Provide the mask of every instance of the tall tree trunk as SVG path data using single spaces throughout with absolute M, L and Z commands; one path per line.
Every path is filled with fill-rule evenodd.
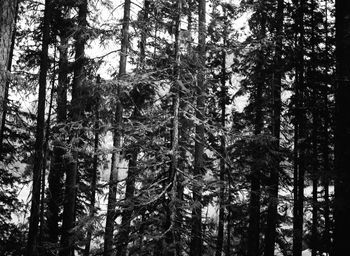
M 350 238 L 350 217 L 350 174 L 349 170 L 350 148 L 350 117 L 349 113 L 350 105 L 350 39 L 349 35 L 350 31 L 350 1 L 335 0 L 336 12 L 336 77 L 337 75 L 335 92 L 336 100 L 336 113 L 335 122 L 336 126 L 335 139 L 335 168 L 336 172 L 335 189 L 335 234 L 334 238 L 335 252 L 335 256 L 343 255 L 348 251 Z
M 47 197 L 48 203 L 47 224 L 48 230 L 48 241 L 53 244 L 58 244 L 59 229 L 58 225 L 59 221 L 59 215 L 62 204 L 63 185 L 62 181 L 64 172 L 66 168 L 64 157 L 66 152 L 64 142 L 64 138 L 60 137 L 53 141 L 53 155 L 52 162 L 48 176 L 48 193 Z M 56 101 L 57 107 L 57 124 L 53 129 L 53 133 L 59 134 L 60 127 L 65 125 L 67 117 L 67 98 L 68 76 L 68 72 L 67 68 L 68 64 L 68 49 L 67 51 L 68 43 L 67 32 L 63 29 L 60 33 L 59 59 L 58 62 L 58 74 L 57 97 Z
M 322 130 L 323 138 L 321 146 L 322 156 L 323 161 L 324 171 L 322 178 L 322 185 L 324 189 L 324 216 L 325 226 L 323 236 L 323 241 L 326 254 L 331 252 L 331 239 L 330 230 L 331 226 L 330 219 L 330 207 L 329 188 L 330 176 L 331 170 L 329 157 L 330 157 L 329 143 L 330 141 L 328 130 L 330 126 L 330 116 L 328 111 L 329 107 L 328 93 L 329 91 L 328 87 L 328 83 L 324 83 L 323 88 L 322 95 L 324 107 L 324 125 Z M 325 24 L 325 53 L 327 57 L 325 72 L 327 76 L 331 66 L 327 63 L 331 63 L 329 58 L 330 46 L 328 33 L 329 35 L 328 14 L 328 0 L 325 0 L 325 15 L 326 19 Z
M 172 152 L 170 169 L 169 178 L 169 182 L 171 183 L 170 190 L 170 200 L 168 200 L 168 208 L 167 223 L 169 224 L 167 236 L 167 255 L 170 256 L 180 255 L 180 252 L 176 250 L 180 248 L 176 246 L 180 241 L 176 240 L 180 237 L 177 217 L 178 213 L 178 197 L 179 175 L 178 171 L 179 137 L 179 119 L 180 97 L 180 90 L 179 83 L 181 82 L 180 63 L 181 60 L 180 55 L 180 43 L 179 36 L 181 25 L 182 6 L 182 2 L 178 0 L 177 5 L 175 32 L 175 37 L 174 48 L 175 50 L 174 55 L 175 59 L 174 70 L 174 77 L 173 86 L 174 90 L 173 94 L 173 113 L 171 141 L 171 152 Z
M 114 153 L 112 157 L 112 167 L 111 174 L 109 195 L 107 215 L 105 235 L 104 256 L 108 256 L 113 254 L 113 235 L 115 214 L 116 196 L 117 185 L 115 177 L 113 177 L 113 171 L 117 166 L 121 153 L 121 132 L 123 113 L 123 107 L 120 98 L 118 97 L 116 109 L 116 123 L 118 131 L 115 132 L 114 137 L 114 146 L 118 152 Z M 129 32 L 130 16 L 131 0 L 125 0 L 124 5 L 124 12 L 122 32 L 121 49 L 119 65 L 119 77 L 121 80 L 126 73 L 126 68 L 129 43 Z M 122 223 L 117 240 L 117 255 L 120 256 L 126 255 L 127 244 L 129 239 L 129 231 L 131 214 L 124 210 L 122 217 Z M 129 196 L 134 194 L 134 176 L 132 173 L 134 168 L 131 163 L 133 159 L 129 163 L 128 174 L 126 182 L 126 200 L 131 199 Z M 121 88 L 118 89 L 118 94 L 121 94 Z M 134 162 L 136 167 L 136 158 Z
M 220 152 L 221 156 L 220 161 L 220 175 L 219 180 L 220 178 L 219 201 L 219 218 L 218 231 L 216 245 L 216 249 L 215 256 L 221 256 L 222 252 L 224 237 L 224 232 L 225 210 L 224 206 L 225 196 L 225 187 L 224 187 L 226 168 L 226 136 L 225 132 L 226 120 L 226 99 L 227 95 L 226 80 L 227 79 L 226 74 L 226 50 L 224 49 L 222 50 L 221 77 L 221 96 L 220 100 L 221 106 L 221 128 L 223 133 L 220 139 L 221 147 Z M 227 38 L 226 39 L 227 28 L 227 24 L 225 20 L 224 27 L 223 44 L 223 48 L 227 48 L 226 44 Z M 226 16 L 227 12 L 225 7 L 224 12 L 224 16 Z
M 274 67 L 272 90 L 273 99 L 272 124 L 272 135 L 274 138 L 273 148 L 275 152 L 280 152 L 281 108 L 281 99 L 282 67 L 282 51 L 283 45 L 282 41 L 283 31 L 283 23 L 284 17 L 283 13 L 284 9 L 284 0 L 277 0 L 277 9 L 275 17 L 276 21 L 276 38 L 274 58 Z M 276 230 L 278 215 L 277 209 L 278 201 L 279 172 L 280 170 L 280 158 L 278 154 L 273 159 L 268 190 L 268 194 L 269 198 L 268 207 L 267 224 L 265 236 L 265 243 L 264 256 L 274 256 L 276 236 Z
M 295 93 L 295 121 L 294 156 L 294 194 L 293 227 L 293 256 L 302 256 L 303 218 L 304 190 L 305 162 L 305 149 L 306 127 L 305 108 L 305 102 L 304 63 L 304 1 L 295 0 L 295 5 L 297 9 L 296 20 L 295 22 L 297 27 L 296 46 L 297 48 L 296 60 Z
M 199 44 L 198 60 L 199 60 L 197 81 L 198 81 L 196 94 L 197 98 L 196 117 L 202 122 L 196 126 L 195 137 L 194 171 L 193 198 L 192 223 L 191 233 L 190 256 L 199 256 L 203 255 L 202 242 L 202 181 L 204 162 L 203 156 L 204 150 L 204 112 L 205 104 L 204 104 L 206 88 L 205 83 L 205 72 L 206 50 L 206 0 L 199 0 L 198 11 L 199 15 L 198 20 L 199 24 L 198 31 L 198 46 Z
M 41 172 L 43 167 L 44 145 L 45 114 L 46 88 L 46 84 L 47 72 L 49 67 L 48 56 L 50 33 L 51 0 L 46 0 L 45 2 L 44 19 L 42 41 L 42 47 L 40 59 L 39 89 L 36 136 L 34 158 L 33 174 L 32 195 L 29 223 L 29 230 L 26 251 L 26 256 L 37 255 L 38 253 L 38 229 L 40 210 L 40 194 Z
M 39 242 L 40 246 L 42 246 L 44 241 L 44 232 L 47 230 L 44 230 L 45 222 L 44 214 L 45 212 L 45 200 L 46 178 L 46 170 L 47 162 L 49 147 L 50 129 L 51 121 L 51 117 L 52 111 L 55 86 L 56 74 L 55 76 L 56 68 L 56 64 L 55 60 L 56 56 L 56 51 L 54 54 L 54 60 L 53 73 L 51 83 L 51 90 L 50 97 L 48 114 L 46 122 L 45 132 L 44 137 L 45 135 L 45 140 L 43 148 L 44 148 L 43 162 L 41 178 L 41 189 L 40 212 L 40 223 L 39 238 Z M 43 252 L 45 251 L 44 249 Z
M 79 147 L 78 143 L 75 142 L 80 135 L 80 130 L 73 132 L 72 139 L 72 152 L 68 163 L 68 167 L 66 173 L 64 204 L 62 227 L 62 234 L 60 244 L 60 256 L 69 256 L 74 255 L 74 236 L 73 229 L 75 225 L 75 214 L 77 191 L 78 160 L 78 152 L 77 147 Z M 86 37 L 84 29 L 87 27 L 87 21 L 88 5 L 87 0 L 82 0 L 78 7 L 78 23 L 79 29 L 76 33 L 75 40 L 75 60 L 72 93 L 71 113 L 72 121 L 77 122 L 81 121 L 82 116 L 84 109 L 84 100 L 82 95 L 85 77 L 84 64 L 85 66 L 85 51 Z
M 261 160 L 260 146 L 258 142 L 253 150 L 253 156 L 254 162 L 251 168 L 251 181 L 250 179 L 251 187 L 249 209 L 248 240 L 247 245 L 248 246 L 247 253 L 248 256 L 255 256 L 259 254 L 260 226 L 260 207 L 261 189 L 260 191 L 261 168 L 259 163 Z M 263 116 L 262 107 L 263 101 L 263 89 L 265 84 L 264 57 L 264 50 L 258 51 L 256 71 L 257 75 L 255 95 L 254 94 L 255 108 L 254 134 L 257 138 L 261 134 L 263 127 Z M 261 15 L 260 24 L 259 40 L 263 40 L 266 35 L 266 24 L 265 1 L 263 1 L 260 8 L 262 8 L 260 11 Z
M 312 256 L 317 256 L 318 249 L 318 184 L 319 178 L 318 147 L 318 126 L 320 122 L 318 111 L 319 106 L 317 100 L 319 94 L 318 93 L 317 85 L 315 80 L 316 76 L 315 77 L 316 68 L 314 64 L 317 60 L 316 59 L 316 54 L 315 50 L 316 46 L 315 37 L 315 28 L 318 24 L 315 24 L 314 12 L 315 6 L 315 1 L 313 0 L 311 2 L 311 43 L 311 55 L 310 66 L 309 83 L 312 87 L 312 104 L 311 108 L 312 120 L 312 133 L 311 137 L 312 143 L 312 169 L 311 173 L 312 177 L 312 215 L 311 238 L 311 242 Z
M 6 106 L 7 95 L 6 91 L 8 86 L 9 78 L 9 72 L 11 67 L 14 43 L 16 20 L 18 9 L 18 0 L 2 0 L 0 3 L 0 126 L 0 156 L 2 153 L 3 131 L 4 126 L 2 124 L 4 123 Z
M 118 233 L 116 245 L 117 256 L 126 256 L 127 252 L 127 248 L 129 240 L 130 228 L 131 220 L 133 211 L 133 207 L 132 205 L 135 187 L 135 180 L 137 160 L 137 154 L 133 153 L 129 163 L 128 171 L 126 179 L 126 189 L 124 202 L 125 206 L 122 212 L 122 217 L 120 229 Z M 131 0 L 125 0 L 124 5 L 124 14 L 122 31 L 121 50 L 119 70 L 119 77 L 121 80 L 126 73 L 127 58 L 129 46 L 129 32 L 130 18 Z

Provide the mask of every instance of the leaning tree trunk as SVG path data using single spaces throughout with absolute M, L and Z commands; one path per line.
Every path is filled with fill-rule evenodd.
M 44 145 L 45 114 L 46 88 L 46 81 L 49 64 L 48 59 L 48 51 L 50 39 L 50 27 L 51 4 L 51 0 L 46 0 L 45 3 L 43 31 L 42 46 L 40 61 L 39 88 L 38 104 L 37 124 L 34 159 L 32 191 L 32 203 L 30 213 L 29 226 L 29 230 L 26 251 L 26 256 L 38 255 L 38 229 L 40 210 L 40 204 L 41 172 L 43 167 Z
M 60 249 L 59 256 L 69 256 L 74 255 L 74 234 L 72 231 L 75 225 L 75 217 L 77 190 L 78 162 L 78 152 L 77 148 L 79 145 L 75 142 L 80 134 L 79 129 L 73 132 L 72 137 L 72 152 L 69 158 L 69 162 L 67 165 L 65 186 L 64 205 L 62 227 L 62 233 L 60 243 Z M 75 57 L 74 74 L 72 90 L 71 116 L 73 122 L 80 122 L 81 120 L 84 107 L 82 96 L 85 77 L 84 64 L 85 66 L 85 50 L 86 38 L 85 31 L 82 30 L 87 27 L 87 19 L 88 7 L 87 0 L 82 0 L 79 5 L 78 18 L 79 31 L 76 32 L 75 40 Z
M 199 47 L 198 58 L 198 76 L 197 78 L 198 82 L 196 96 L 197 96 L 196 117 L 202 122 L 196 126 L 195 137 L 194 173 L 193 196 L 192 225 L 191 232 L 190 252 L 190 256 L 200 256 L 203 254 L 202 245 L 202 205 L 202 178 L 204 166 L 204 161 L 203 157 L 204 149 L 204 121 L 205 95 L 206 87 L 205 83 L 206 37 L 206 0 L 199 0 L 198 13 L 199 11 L 198 43 Z
M 9 84 L 9 76 L 8 72 L 10 71 L 11 67 L 15 36 L 15 30 L 16 20 L 18 9 L 18 0 L 2 0 L 0 3 L 0 158 L 2 154 L 3 132 L 5 121 L 6 112 L 6 108 L 7 92 Z
M 335 168 L 336 172 L 335 189 L 335 232 L 334 243 L 335 247 L 334 256 L 344 255 L 349 250 L 350 232 L 350 174 L 349 169 L 350 149 L 350 117 L 349 113 L 350 105 L 350 39 L 349 35 L 350 31 L 350 1 L 336 0 L 335 4 L 336 6 L 336 85 L 335 89 L 336 105 L 336 114 L 335 121 L 336 125 L 335 140 Z
M 268 190 L 268 194 L 269 198 L 268 207 L 267 224 L 265 236 L 265 243 L 264 256 L 274 256 L 276 236 L 276 230 L 278 215 L 277 209 L 278 201 L 278 192 L 279 180 L 280 162 L 278 153 L 280 150 L 281 110 L 281 99 L 282 67 L 282 51 L 283 45 L 282 41 L 283 31 L 283 21 L 284 17 L 283 13 L 284 9 L 284 0 L 278 0 L 277 5 L 277 11 L 275 16 L 276 22 L 276 33 L 275 38 L 276 38 L 274 58 L 274 71 L 272 85 L 272 95 L 273 99 L 272 112 L 272 136 L 274 137 L 273 150 L 277 153 L 272 160 L 272 167 L 270 173 L 270 180 Z

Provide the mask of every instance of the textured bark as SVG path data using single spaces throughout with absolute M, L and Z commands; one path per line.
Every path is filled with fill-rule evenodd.
M 297 27 L 297 35 L 296 40 L 297 50 L 295 66 L 295 109 L 295 121 L 294 128 L 295 132 L 294 139 L 294 197 L 293 220 L 293 256 L 302 256 L 303 218 L 304 191 L 305 161 L 305 146 L 306 130 L 305 123 L 306 125 L 305 108 L 305 94 L 304 71 L 304 1 L 295 0 L 294 2 L 297 9 L 295 22 Z
M 253 156 L 254 162 L 251 167 L 251 175 L 250 179 L 251 187 L 249 207 L 248 241 L 247 242 L 247 256 L 255 256 L 259 254 L 260 226 L 260 210 L 261 188 L 260 190 L 261 168 L 259 163 L 261 160 L 260 146 L 257 144 L 253 150 Z M 258 54 L 257 59 L 256 74 L 257 76 L 255 93 L 254 98 L 255 108 L 254 135 L 258 138 L 262 131 L 263 127 L 263 114 L 262 110 L 263 98 L 263 89 L 265 84 L 264 57 L 264 53 L 262 49 Z M 264 9 L 260 9 L 261 14 L 260 25 L 259 39 L 262 40 L 266 37 L 266 14 Z M 263 1 L 260 8 L 265 8 L 265 1 Z
M 195 135 L 196 139 L 195 143 L 194 170 L 193 199 L 192 221 L 190 250 L 190 256 L 201 256 L 203 253 L 202 245 L 203 241 L 202 236 L 202 179 L 204 163 L 203 155 L 204 151 L 204 127 L 203 123 L 199 123 L 196 127 Z M 205 97 L 205 67 L 206 45 L 206 0 L 199 0 L 198 11 L 199 15 L 198 19 L 199 23 L 198 32 L 198 40 L 199 50 L 198 55 L 199 63 L 197 80 L 198 80 L 196 96 L 197 96 L 196 117 L 203 122 L 205 103 L 204 105 Z
M 3 142 L 3 136 L 5 124 L 6 114 L 6 103 L 8 95 L 9 77 L 8 73 L 11 69 L 12 59 L 14 46 L 15 36 L 15 28 L 17 16 L 18 8 L 18 0 L 2 0 L 0 3 L 0 159 L 2 154 L 3 148 L 2 144 Z
M 349 113 L 350 105 L 350 39 L 349 35 L 350 31 L 350 1 L 336 0 L 336 65 L 336 86 L 335 90 L 336 102 L 336 114 L 335 121 L 336 125 L 335 138 L 335 168 L 336 172 L 335 189 L 335 231 L 334 242 L 335 248 L 334 255 L 339 256 L 348 251 L 350 238 L 350 217 L 350 174 L 349 170 L 350 148 L 350 117 Z
M 66 172 L 64 203 L 62 226 L 62 233 L 60 243 L 60 249 L 59 256 L 69 256 L 74 255 L 74 234 L 72 230 L 75 225 L 75 214 L 77 191 L 78 161 L 78 152 L 76 148 L 80 146 L 75 141 L 80 135 L 80 131 L 74 131 L 72 138 L 72 152 L 68 160 Z M 79 5 L 78 16 L 78 23 L 80 30 L 76 32 L 75 41 L 75 60 L 72 93 L 71 113 L 72 121 L 77 122 L 81 121 L 82 115 L 84 108 L 83 89 L 85 77 L 84 64 L 85 66 L 85 48 L 86 40 L 85 31 L 82 30 L 87 27 L 87 19 L 88 7 L 87 0 L 82 0 Z
M 50 27 L 49 29 L 50 22 L 51 0 L 46 0 L 45 3 L 42 43 L 42 47 L 40 59 L 39 89 L 38 102 L 37 124 L 36 133 L 34 160 L 33 172 L 32 195 L 29 223 L 29 230 L 26 251 L 26 256 L 37 255 L 38 253 L 38 229 L 40 210 L 40 204 L 41 172 L 43 168 L 44 148 L 45 111 L 46 91 L 46 78 L 49 65 L 48 60 L 48 52 L 50 32 Z
M 280 151 L 280 137 L 281 115 L 281 99 L 282 67 L 282 51 L 283 45 L 282 41 L 283 29 L 283 23 L 284 17 L 283 13 L 284 9 L 284 0 L 278 0 L 277 5 L 277 11 L 275 15 L 276 23 L 276 33 L 275 38 L 276 38 L 274 58 L 274 68 L 272 90 L 273 99 L 272 124 L 272 135 L 274 138 L 273 149 L 276 153 Z M 275 156 L 272 161 L 272 167 L 270 173 L 270 178 L 268 190 L 269 201 L 268 206 L 267 225 L 265 233 L 265 241 L 264 256 L 274 256 L 276 236 L 276 230 L 278 215 L 277 209 L 278 203 L 278 193 L 279 179 L 280 163 L 279 156 Z

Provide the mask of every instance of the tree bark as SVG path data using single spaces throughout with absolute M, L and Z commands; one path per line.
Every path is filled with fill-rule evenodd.
M 80 147 L 76 141 L 79 140 L 80 133 L 79 129 L 73 132 L 72 139 L 72 152 L 68 161 L 68 167 L 66 173 L 64 204 L 62 227 L 62 234 L 60 244 L 60 249 L 59 256 L 70 256 L 74 255 L 74 236 L 73 229 L 75 225 L 75 217 L 77 190 L 78 162 L 78 154 L 77 147 Z M 72 121 L 77 122 L 81 121 L 82 116 L 84 109 L 83 89 L 85 78 L 85 73 L 84 69 L 85 61 L 85 46 L 87 38 L 84 30 L 87 26 L 87 21 L 88 5 L 87 0 L 83 0 L 79 3 L 78 18 L 78 23 L 79 29 L 76 33 L 75 40 L 75 60 L 72 93 L 71 113 Z
M 2 153 L 3 125 L 5 117 L 5 106 L 7 98 L 6 91 L 8 86 L 9 78 L 9 72 L 11 67 L 13 51 L 13 45 L 15 33 L 16 20 L 18 7 L 18 0 L 2 0 L 0 3 L 0 126 L 0 135 L 1 140 L 0 141 L 1 146 L 0 156 Z
M 202 122 L 196 126 L 195 137 L 194 173 L 193 196 L 192 224 L 191 233 L 190 256 L 200 256 L 203 254 L 202 243 L 202 185 L 202 177 L 204 169 L 204 161 L 203 157 L 204 149 L 204 111 L 205 105 L 204 103 L 206 90 L 205 81 L 205 71 L 206 49 L 206 0 L 199 0 L 198 11 L 199 15 L 198 19 L 199 23 L 198 32 L 198 43 L 199 47 L 198 58 L 199 61 L 198 66 L 198 73 L 197 80 L 198 82 L 196 96 L 197 96 L 196 117 Z
M 335 0 L 336 12 L 336 78 L 335 97 L 336 101 L 335 132 L 335 171 L 336 175 L 335 184 L 335 232 L 334 241 L 335 249 L 334 256 L 344 255 L 344 252 L 348 251 L 350 238 L 350 217 L 350 173 L 348 169 L 350 156 L 350 117 L 349 113 L 350 105 L 350 40 L 349 36 L 350 30 L 350 1 Z
M 38 255 L 38 229 L 40 210 L 40 199 L 41 177 L 41 172 L 43 167 L 44 145 L 45 114 L 46 88 L 46 79 L 49 66 L 48 57 L 48 52 L 50 37 L 50 27 L 51 4 L 51 0 L 45 0 L 44 21 L 42 32 L 42 47 L 40 59 L 39 89 L 36 136 L 34 158 L 33 175 L 31 208 L 29 222 L 29 230 L 26 251 L 27 256 Z

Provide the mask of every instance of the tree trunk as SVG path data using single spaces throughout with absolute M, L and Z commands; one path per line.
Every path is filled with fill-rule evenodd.
M 72 152 L 69 160 L 68 161 L 68 167 L 66 173 L 64 204 L 62 227 L 62 234 L 60 244 L 60 256 L 70 256 L 74 255 L 74 236 L 73 229 L 75 225 L 75 214 L 77 191 L 78 161 L 78 149 L 79 145 L 75 142 L 80 136 L 80 131 L 73 131 L 72 140 Z M 88 7 L 87 0 L 82 0 L 78 7 L 78 21 L 79 29 L 76 33 L 75 40 L 75 59 L 73 83 L 72 93 L 71 114 L 73 123 L 81 121 L 82 116 L 84 109 L 84 100 L 82 95 L 85 77 L 84 64 L 85 66 L 85 48 L 86 40 L 85 31 L 82 30 L 87 27 L 87 19 Z
M 48 206 L 47 222 L 48 230 L 48 241 L 53 244 L 58 243 L 59 229 L 58 225 L 60 208 L 62 204 L 63 185 L 62 181 L 66 166 L 64 158 L 66 151 L 64 143 L 65 139 L 60 136 L 53 143 L 53 155 L 52 162 L 48 177 L 48 196 L 47 194 Z M 53 128 L 53 133 L 58 134 L 60 133 L 59 128 L 65 125 L 67 117 L 67 98 L 68 76 L 68 72 L 67 68 L 68 64 L 68 49 L 67 51 L 68 41 L 66 31 L 62 30 L 60 33 L 59 59 L 58 68 L 58 74 L 57 97 L 56 103 L 57 105 L 57 126 Z
M 311 2 L 311 27 L 312 25 L 311 34 L 311 61 L 310 59 L 311 64 L 309 78 L 309 83 L 312 87 L 312 104 L 311 108 L 312 120 L 312 133 L 311 137 L 312 143 L 312 174 L 312 215 L 311 238 L 311 242 L 312 256 L 317 256 L 319 248 L 318 243 L 318 184 L 319 178 L 318 147 L 318 125 L 320 124 L 320 120 L 318 110 L 319 106 L 317 100 L 319 96 L 317 86 L 315 79 L 316 78 L 315 74 L 316 70 L 314 63 L 316 63 L 316 55 L 315 51 L 317 46 L 315 40 L 315 28 L 316 26 L 314 16 L 314 11 L 315 1 L 313 0 Z
M 51 0 L 46 0 L 45 3 L 44 17 L 42 45 L 40 60 L 39 89 L 38 104 L 37 123 L 35 147 L 34 159 L 32 193 L 32 201 L 29 222 L 29 230 L 26 251 L 26 256 L 38 255 L 38 229 L 40 210 L 40 204 L 41 172 L 43 167 L 44 145 L 45 114 L 46 88 L 46 78 L 49 65 L 48 58 L 48 51 L 50 35 L 50 26 L 51 4 Z
M 44 241 L 44 232 L 47 230 L 44 230 L 45 222 L 44 216 L 45 210 L 45 200 L 46 178 L 46 170 L 47 162 L 49 147 L 50 129 L 51 121 L 51 117 L 53 105 L 53 101 L 55 88 L 55 84 L 56 76 L 55 77 L 56 65 L 55 60 L 56 56 L 56 52 L 55 52 L 54 56 L 53 77 L 52 75 L 51 85 L 51 89 L 49 107 L 44 136 L 45 136 L 45 140 L 43 148 L 44 148 L 43 165 L 41 177 L 41 184 L 40 217 L 40 221 L 39 242 L 40 246 L 42 246 Z M 45 249 L 45 247 L 43 251 L 44 253 Z
M 225 130 L 226 122 L 226 99 L 227 95 L 226 80 L 226 52 L 224 48 L 222 51 L 221 76 L 221 97 L 220 101 L 221 105 L 221 127 L 223 134 L 220 139 L 221 144 L 220 155 L 221 153 L 220 164 L 220 176 L 219 205 L 219 218 L 218 231 L 216 245 L 216 249 L 215 256 L 220 256 L 222 255 L 224 236 L 224 232 L 225 210 L 224 206 L 225 196 L 225 187 L 224 187 L 226 168 L 226 135 L 224 134 Z M 223 48 L 227 47 L 226 42 L 227 25 L 225 21 L 224 27 L 223 44 Z M 224 9 L 224 16 L 226 16 L 226 9 Z
M 18 5 L 18 0 L 2 0 L 0 3 L 0 126 L 0 135 L 1 140 L 0 141 L 1 146 L 0 156 L 2 153 L 3 125 L 5 117 L 4 113 L 6 108 L 5 104 L 7 99 L 6 91 L 8 86 L 9 78 L 9 72 L 11 67 L 13 51 L 13 45 L 15 34 L 16 19 L 17 15 Z
M 91 176 L 91 186 L 90 184 L 91 193 L 89 214 L 89 218 L 92 219 L 95 215 L 96 189 L 97 183 L 98 163 L 98 159 L 99 137 L 99 102 L 98 100 L 95 106 L 95 116 L 96 118 L 94 128 L 95 132 L 94 133 L 94 147 L 93 166 Z M 90 254 L 90 250 L 93 231 L 92 227 L 89 227 L 87 235 L 85 248 L 84 251 L 84 256 L 89 256 Z M 99 79 L 97 82 L 100 83 Z
M 123 115 L 123 107 L 119 97 L 118 99 L 116 109 L 116 122 L 117 130 L 114 135 L 114 146 L 117 151 L 112 157 L 112 168 L 111 172 L 109 196 L 105 235 L 104 256 L 109 256 L 113 254 L 113 236 L 115 215 L 116 195 L 117 186 L 115 177 L 113 177 L 113 171 L 117 166 L 121 153 L 121 131 Z M 124 12 L 122 32 L 121 49 L 119 65 L 119 78 L 121 79 L 126 73 L 126 68 L 129 43 L 129 32 L 130 16 L 131 0 L 125 0 L 124 5 Z M 130 224 L 131 213 L 128 219 L 129 213 L 124 212 L 122 218 L 122 224 L 126 225 L 125 227 L 121 227 L 121 230 L 125 230 L 122 236 L 118 236 L 117 247 L 117 255 L 120 256 L 125 255 L 127 246 Z M 134 187 L 134 176 L 130 170 L 134 167 L 129 163 L 129 169 L 126 183 L 126 199 L 130 199 L 128 197 L 131 193 L 133 196 L 133 190 L 130 186 Z M 118 94 L 122 94 L 120 88 L 118 90 Z
M 251 181 L 250 179 L 251 187 L 249 209 L 248 240 L 247 245 L 248 246 L 247 253 L 248 256 L 254 256 L 259 255 L 260 226 L 260 204 L 261 192 L 260 188 L 261 170 L 260 164 L 261 158 L 260 146 L 257 142 L 253 151 L 253 156 L 254 162 L 251 168 Z M 256 72 L 257 74 L 256 89 L 254 97 L 255 106 L 254 134 L 256 137 L 256 141 L 258 141 L 258 137 L 261 133 L 263 128 L 263 114 L 262 110 L 263 98 L 263 89 L 265 84 L 264 57 L 264 52 L 262 50 L 258 52 Z M 261 9 L 260 30 L 259 40 L 263 40 L 266 35 L 266 14 L 264 9 Z M 261 8 L 265 8 L 265 1 L 263 1 Z
M 335 139 L 335 168 L 336 172 L 335 189 L 335 234 L 334 238 L 335 252 L 335 256 L 343 255 L 348 251 L 350 238 L 350 217 L 350 173 L 348 169 L 350 156 L 350 117 L 349 113 L 350 105 L 350 40 L 349 36 L 350 30 L 350 1 L 335 0 L 336 10 L 336 78 L 336 86 L 335 90 L 336 104 L 336 113 L 335 122 L 336 126 Z
M 281 115 L 281 99 L 282 67 L 282 51 L 283 45 L 282 41 L 283 31 L 283 23 L 284 17 L 283 13 L 284 9 L 284 0 L 278 0 L 277 5 L 277 11 L 275 16 L 276 22 L 276 39 L 274 61 L 274 67 L 272 90 L 273 99 L 272 130 L 272 135 L 274 138 L 273 149 L 276 153 L 280 151 L 280 137 Z M 274 256 L 276 236 L 276 228 L 278 216 L 277 208 L 278 204 L 278 189 L 279 183 L 280 159 L 279 155 L 275 155 L 272 161 L 272 167 L 270 173 L 270 181 L 268 189 L 268 194 L 269 198 L 268 207 L 267 224 L 265 236 L 265 243 L 264 256 Z
M 113 244 L 114 238 L 113 234 L 114 230 L 114 223 L 116 216 L 115 217 L 116 211 L 115 212 L 116 202 L 116 197 L 118 182 L 118 166 L 121 155 L 122 140 L 122 136 L 121 132 L 122 128 L 123 108 L 119 97 L 117 100 L 115 118 L 115 127 L 113 137 L 113 143 L 114 151 L 112 155 L 111 171 L 110 175 L 109 184 L 109 190 L 108 201 L 106 222 L 104 238 L 104 256 L 111 256 L 113 253 Z
M 203 155 L 204 151 L 204 111 L 205 105 L 204 105 L 206 89 L 205 82 L 205 71 L 206 49 L 206 0 L 199 0 L 198 12 L 199 12 L 198 16 L 199 26 L 198 42 L 199 48 L 198 57 L 199 63 L 197 80 L 198 82 L 196 96 L 197 96 L 196 117 L 202 122 L 196 126 L 195 137 L 194 173 L 193 196 L 192 224 L 191 233 L 190 256 L 199 256 L 203 255 L 202 242 L 202 179 L 204 163 Z
M 296 19 L 297 33 L 297 43 L 296 41 L 297 49 L 296 60 L 295 93 L 295 121 L 294 156 L 294 194 L 293 227 L 293 256 L 302 256 L 303 224 L 303 216 L 304 190 L 305 160 L 306 118 L 305 117 L 305 103 L 304 62 L 304 1 L 295 0 L 295 4 L 297 9 Z

